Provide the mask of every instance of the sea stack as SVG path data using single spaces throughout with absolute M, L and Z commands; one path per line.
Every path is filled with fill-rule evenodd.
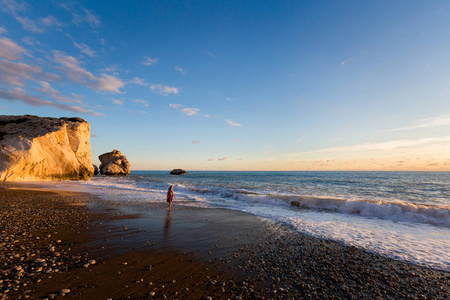
M 99 159 L 101 163 L 99 167 L 100 173 L 103 175 L 126 175 L 130 173 L 130 164 L 126 157 L 118 150 L 116 149 L 111 152 L 105 153 L 99 156 Z
M 185 170 L 181 169 L 174 169 L 169 173 L 172 175 L 185 175 L 187 172 Z
M 90 127 L 89 123 L 79 118 L 52 118 L 27 115 L 21 116 L 8 116 L 2 115 L 0 119 L 0 181 L 26 181 L 49 180 L 88 180 L 93 176 L 94 170 L 91 160 L 90 133 Z

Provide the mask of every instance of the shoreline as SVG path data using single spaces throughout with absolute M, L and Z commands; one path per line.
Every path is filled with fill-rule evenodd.
M 18 252 L 20 257 L 11 259 L 10 274 L 2 273 L 2 294 L 13 269 L 19 264 L 35 266 L 35 257 L 21 256 L 21 252 L 40 251 L 39 255 L 54 256 L 55 251 L 46 250 L 50 244 L 57 248 L 72 248 L 68 251 L 62 250 L 58 259 L 66 259 L 60 271 L 38 275 L 40 282 L 32 282 L 35 277 L 23 277 L 17 290 L 12 289 L 6 296 L 39 299 L 56 295 L 65 289 L 71 289 L 64 297 L 94 299 L 99 297 L 116 299 L 133 298 L 203 299 L 209 297 L 222 299 L 253 298 L 287 299 L 292 298 L 318 299 L 327 296 L 338 299 L 360 298 L 367 299 L 381 299 L 394 298 L 445 299 L 450 297 L 450 273 L 386 258 L 332 241 L 317 239 L 291 230 L 278 224 L 241 212 L 216 209 L 207 209 L 178 206 L 169 214 L 165 211 L 165 203 L 134 205 L 104 201 L 92 195 L 72 192 L 51 191 L 29 191 L 26 186 L 18 184 L 1 184 L 3 220 L 24 201 L 35 203 L 51 197 L 43 207 L 35 207 L 36 211 L 54 211 L 67 218 L 60 225 L 55 218 L 56 225 L 36 227 L 37 233 L 45 228 L 59 232 L 40 240 L 17 237 L 18 242 L 4 245 L 1 249 L 3 265 L 8 263 L 7 254 Z M 90 259 L 97 262 L 83 267 Z M 29 235 L 35 237 L 29 228 Z M 19 248 L 24 245 L 25 251 Z

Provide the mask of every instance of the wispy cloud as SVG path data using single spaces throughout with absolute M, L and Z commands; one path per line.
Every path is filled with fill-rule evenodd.
M 44 31 L 49 29 L 54 30 L 59 30 L 64 24 L 56 18 L 50 15 L 46 17 L 36 19 L 32 19 L 28 17 L 19 15 L 22 13 L 31 10 L 31 6 L 24 2 L 19 3 L 15 1 L 11 0 L 2 0 L 2 10 L 11 15 L 20 23 L 25 30 L 35 33 L 43 33 Z
M 133 99 L 133 102 L 140 105 L 144 107 L 148 107 L 149 105 L 147 101 L 139 99 L 135 99 L 134 101 Z
M 229 101 L 233 101 L 233 99 L 229 97 L 226 97 L 226 100 Z
M 183 106 L 180 104 L 169 104 L 169 106 L 175 109 L 177 109 Z
M 430 128 L 445 126 L 449 126 L 450 124 L 450 115 L 441 115 L 435 117 L 423 119 L 416 121 L 414 125 L 397 128 L 392 129 L 384 131 L 383 132 L 403 131 L 419 129 Z
M 37 88 L 36 90 L 59 102 L 66 102 L 70 103 L 77 102 L 75 103 L 80 103 L 82 102 L 78 99 L 74 99 L 66 96 L 61 93 L 55 89 L 50 85 L 50 83 L 43 81 L 39 82 L 42 88 Z
M 144 59 L 142 63 L 145 66 L 151 66 L 157 64 L 159 61 L 159 59 L 155 58 L 148 57 L 144 57 Z
M 215 54 L 209 51 L 205 51 L 204 53 L 212 58 L 216 59 L 214 58 L 216 58 Z
M 0 59 L 0 82 L 3 82 L 11 86 L 16 86 L 25 87 L 25 80 L 36 81 L 46 80 L 53 81 L 59 80 L 60 78 L 58 75 L 50 73 L 44 72 L 40 66 L 34 65 L 29 65 L 25 63 L 9 61 L 4 59 Z
M 22 55 L 27 55 L 28 53 L 29 52 L 15 42 L 8 38 L 4 37 L 0 37 L 0 57 L 2 57 L 6 58 L 10 60 L 17 60 L 22 58 Z
M 134 77 L 131 81 L 131 83 L 138 85 L 145 86 L 149 88 L 152 92 L 162 95 L 166 96 L 170 94 L 177 95 L 181 94 L 180 93 L 180 89 L 179 88 L 165 85 L 152 83 L 147 83 L 145 79 L 136 77 Z
M 59 30 L 63 25 L 63 23 L 54 17 L 50 15 L 46 17 L 40 18 L 34 20 L 30 18 L 25 16 L 21 16 L 21 14 L 32 10 L 32 6 L 23 1 L 7 0 L 3 0 L 1 6 L 3 11 L 13 16 L 22 26 L 26 30 L 30 31 L 34 33 L 43 33 L 46 29 Z
M 2 9 L 3 11 L 12 15 L 16 15 L 21 12 L 24 12 L 31 9 L 31 6 L 27 3 L 23 1 L 7 0 L 3 0 L 2 3 Z
M 202 142 L 198 140 L 195 141 L 192 141 L 193 144 L 199 144 Z
M 386 142 L 374 143 L 359 144 L 348 146 L 319 149 L 311 152 L 319 152 L 324 153 L 333 152 L 331 153 L 340 152 L 344 152 L 367 151 L 390 151 L 399 149 L 410 148 L 418 146 L 431 144 L 444 143 L 450 142 L 450 136 L 445 136 L 447 137 L 428 138 L 396 140 Z
M 189 116 L 192 116 L 197 114 L 199 110 L 200 109 L 194 108 L 183 108 L 181 111 L 185 114 Z
M 175 109 L 180 111 L 185 114 L 189 116 L 193 116 L 197 114 L 199 110 L 198 108 L 183 108 L 183 106 L 179 104 L 169 104 L 169 106 Z
M 124 101 L 122 100 L 117 99 L 113 99 L 111 102 L 114 104 L 119 105 L 123 105 L 124 103 Z
M 0 99 L 11 101 L 20 101 L 33 106 L 49 106 L 64 110 L 78 113 L 82 113 L 94 115 L 102 115 L 101 113 L 97 113 L 89 109 L 86 109 L 80 106 L 69 105 L 67 104 L 57 103 L 47 100 L 41 98 L 37 96 L 27 94 L 27 92 L 20 88 L 5 89 L 0 87 Z
M 170 94 L 179 95 L 180 91 L 179 88 L 165 85 L 159 84 L 150 84 L 149 86 L 150 90 L 151 90 L 156 93 L 167 96 L 168 95 Z
M 74 41 L 74 46 L 81 50 L 79 51 L 91 57 L 94 57 L 96 54 L 94 50 L 93 50 L 87 45 L 83 43 L 79 44 L 75 42 Z
M 60 65 L 60 70 L 65 74 L 72 80 L 76 82 L 87 86 L 93 89 L 104 91 L 109 91 L 113 92 L 120 93 L 119 89 L 124 86 L 124 82 L 119 79 L 119 78 L 103 73 L 98 78 L 84 68 L 80 66 L 80 62 L 75 58 L 71 56 L 66 55 L 59 51 L 54 50 L 53 53 L 53 61 Z
M 222 157 L 224 158 L 219 158 L 218 161 L 224 161 L 229 159 L 229 157 Z
M 32 37 L 28 36 L 27 36 L 22 39 L 22 41 L 26 44 L 32 46 L 38 45 L 41 43 L 37 41 L 37 40 Z
M 93 28 L 98 28 L 101 24 L 101 20 L 100 16 L 96 15 L 92 12 L 83 7 L 79 6 L 77 2 L 66 2 L 64 3 L 60 3 L 59 5 L 63 8 L 67 10 L 72 16 L 72 23 L 76 25 L 76 26 L 80 26 L 84 23 L 86 23 L 92 27 Z
M 141 78 L 135 77 L 131 80 L 131 83 L 138 85 L 146 86 L 147 85 L 145 81 L 146 80 Z
M 180 67 L 179 66 L 175 66 L 175 70 L 177 70 L 179 72 L 183 75 L 187 75 L 188 72 Z
M 113 64 L 115 65 L 112 65 L 101 70 L 103 72 L 116 72 L 118 70 L 119 66 L 118 64 Z
M 216 159 L 209 159 L 206 161 L 214 161 Z
M 225 123 L 226 122 L 232 126 L 238 127 L 242 127 L 242 125 L 238 123 L 236 123 L 227 119 L 225 119 Z
M 7 31 L 5 28 L 1 27 L 0 28 L 0 34 L 4 34 L 8 32 Z

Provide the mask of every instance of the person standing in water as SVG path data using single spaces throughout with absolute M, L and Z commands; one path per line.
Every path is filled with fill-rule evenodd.
M 171 185 L 168 190 L 167 195 L 167 201 L 169 204 L 167 208 L 168 211 L 171 211 L 171 207 L 174 196 L 176 199 L 176 195 L 175 197 L 173 190 L 173 186 Z

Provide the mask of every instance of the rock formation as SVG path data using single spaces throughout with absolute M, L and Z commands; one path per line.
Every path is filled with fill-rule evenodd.
M 185 170 L 181 169 L 173 169 L 170 173 L 170 174 L 175 175 L 183 175 L 187 173 Z
M 94 169 L 91 162 L 90 135 L 90 124 L 79 118 L 44 118 L 28 115 L 24 116 L 0 116 L 0 181 L 25 181 L 48 180 L 89 180 L 93 175 Z
M 99 174 L 99 170 L 97 166 L 98 165 L 93 164 L 94 170 L 94 171 L 93 175 L 95 176 Z
M 99 167 L 101 175 L 126 175 L 130 173 L 130 164 L 126 157 L 118 150 L 113 150 L 112 152 L 106 153 L 99 156 L 99 159 L 101 163 Z

